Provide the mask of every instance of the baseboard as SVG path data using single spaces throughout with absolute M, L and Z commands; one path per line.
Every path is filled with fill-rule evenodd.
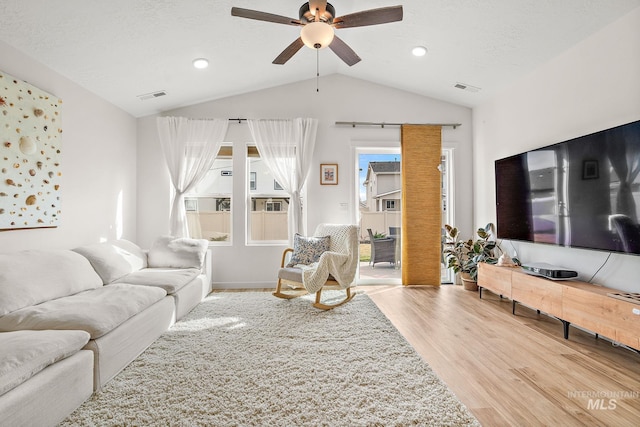
M 213 289 L 217 290 L 234 289 L 232 290 L 241 289 L 260 289 L 271 288 L 275 289 L 276 284 L 273 280 L 268 282 L 213 282 Z

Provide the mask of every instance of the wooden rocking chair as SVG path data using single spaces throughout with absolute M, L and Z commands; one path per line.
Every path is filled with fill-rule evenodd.
M 291 265 L 290 258 L 296 258 L 295 249 L 287 248 L 283 253 L 280 268 L 278 272 L 278 283 L 273 295 L 280 298 L 289 299 L 295 298 L 315 292 L 315 301 L 312 305 L 318 309 L 329 310 L 346 303 L 356 295 L 351 290 L 351 286 L 354 280 L 359 259 L 358 246 L 358 227 L 354 225 L 344 225 L 320 224 L 314 233 L 314 237 L 318 238 L 329 236 L 328 250 L 320 251 L 316 260 L 308 265 Z M 341 290 L 346 292 L 345 298 L 334 304 L 322 302 L 322 290 Z M 305 238 L 297 237 L 296 243 Z

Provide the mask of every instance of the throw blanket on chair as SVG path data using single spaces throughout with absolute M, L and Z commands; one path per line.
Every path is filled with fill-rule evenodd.
M 316 229 L 314 236 L 318 237 L 330 235 L 330 249 L 322 254 L 318 262 L 308 265 L 295 266 L 302 268 L 302 274 L 303 284 L 306 290 L 310 293 L 314 293 L 321 289 L 325 284 L 330 275 L 338 282 L 339 286 L 343 289 L 350 287 L 355 278 L 359 258 L 358 249 L 358 226 L 351 225 L 320 224 Z

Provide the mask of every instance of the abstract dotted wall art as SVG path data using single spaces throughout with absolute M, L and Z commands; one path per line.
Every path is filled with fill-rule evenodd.
M 57 227 L 61 215 L 60 202 L 60 184 L 61 174 L 60 161 L 62 149 L 61 105 L 62 101 L 50 94 L 27 83 L 0 71 L 0 230 L 6 230 L 51 227 Z

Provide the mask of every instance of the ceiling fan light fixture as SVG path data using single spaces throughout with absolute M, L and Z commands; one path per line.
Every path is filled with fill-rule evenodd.
M 205 58 L 197 58 L 193 60 L 193 66 L 198 69 L 204 69 L 208 67 L 209 63 L 209 61 Z
M 334 28 L 323 22 L 316 21 L 304 25 L 301 30 L 300 36 L 304 44 L 308 47 L 314 49 L 320 49 L 325 48 L 330 45 L 334 37 Z

